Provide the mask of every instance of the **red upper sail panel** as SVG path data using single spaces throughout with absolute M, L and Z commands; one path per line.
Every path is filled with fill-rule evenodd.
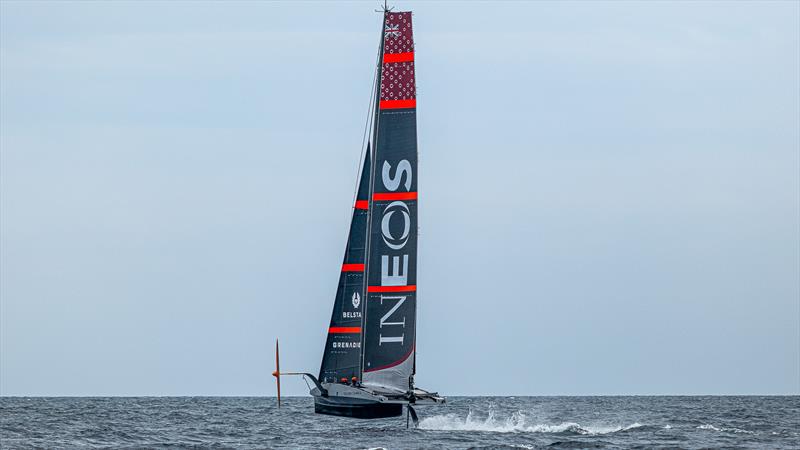
M 416 108 L 416 103 L 414 64 L 414 50 L 412 26 L 412 12 L 400 12 L 394 13 L 390 12 L 385 14 L 384 31 L 384 50 L 381 74 L 380 109 Z

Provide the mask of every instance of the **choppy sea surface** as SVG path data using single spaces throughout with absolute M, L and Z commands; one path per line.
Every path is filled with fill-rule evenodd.
M 444 406 L 417 407 L 420 418 L 419 428 L 406 429 L 405 417 L 370 421 L 315 415 L 311 397 L 287 397 L 279 410 L 273 397 L 234 398 L 230 397 L 38 398 L 0 397 L 0 447 L 4 448 L 164 448 L 311 448 L 315 449 L 520 448 L 576 449 L 587 448 L 758 448 L 780 449 L 800 448 L 800 397 L 713 397 L 451 397 Z

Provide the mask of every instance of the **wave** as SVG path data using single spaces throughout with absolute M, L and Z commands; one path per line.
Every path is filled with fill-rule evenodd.
M 520 411 L 513 413 L 510 417 L 503 419 L 496 417 L 493 411 L 489 412 L 487 417 L 483 418 L 478 417 L 470 410 L 466 417 L 462 418 L 455 414 L 438 415 L 425 418 L 420 421 L 419 428 L 424 430 L 439 431 L 471 431 L 509 433 L 515 432 L 540 433 L 568 433 L 584 435 L 600 435 L 635 429 L 644 426 L 638 422 L 623 426 L 587 426 L 572 422 L 563 422 L 559 424 L 530 424 L 524 413 Z
M 711 424 L 704 424 L 697 427 L 697 429 L 708 430 L 720 432 L 736 433 L 745 434 L 755 434 L 755 432 L 733 427 L 726 427 L 718 428 Z

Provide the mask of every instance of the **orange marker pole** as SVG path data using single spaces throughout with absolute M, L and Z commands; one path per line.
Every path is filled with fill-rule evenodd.
M 279 343 L 277 339 L 276 340 L 275 356 L 276 360 L 276 370 L 271 374 L 276 377 L 277 387 L 277 396 L 278 408 L 282 407 L 281 406 L 281 399 L 280 378 L 279 353 Z

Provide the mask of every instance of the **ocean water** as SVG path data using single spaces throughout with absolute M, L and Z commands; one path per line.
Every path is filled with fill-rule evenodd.
M 417 407 L 421 422 L 417 429 L 406 429 L 405 417 L 370 421 L 315 415 L 311 397 L 284 398 L 283 408 L 278 409 L 274 397 L 193 397 L 75 398 L 0 398 L 0 448 L 164 448 L 308 448 L 312 449 L 523 448 L 758 448 L 779 449 L 800 448 L 800 397 L 451 397 L 444 406 Z

